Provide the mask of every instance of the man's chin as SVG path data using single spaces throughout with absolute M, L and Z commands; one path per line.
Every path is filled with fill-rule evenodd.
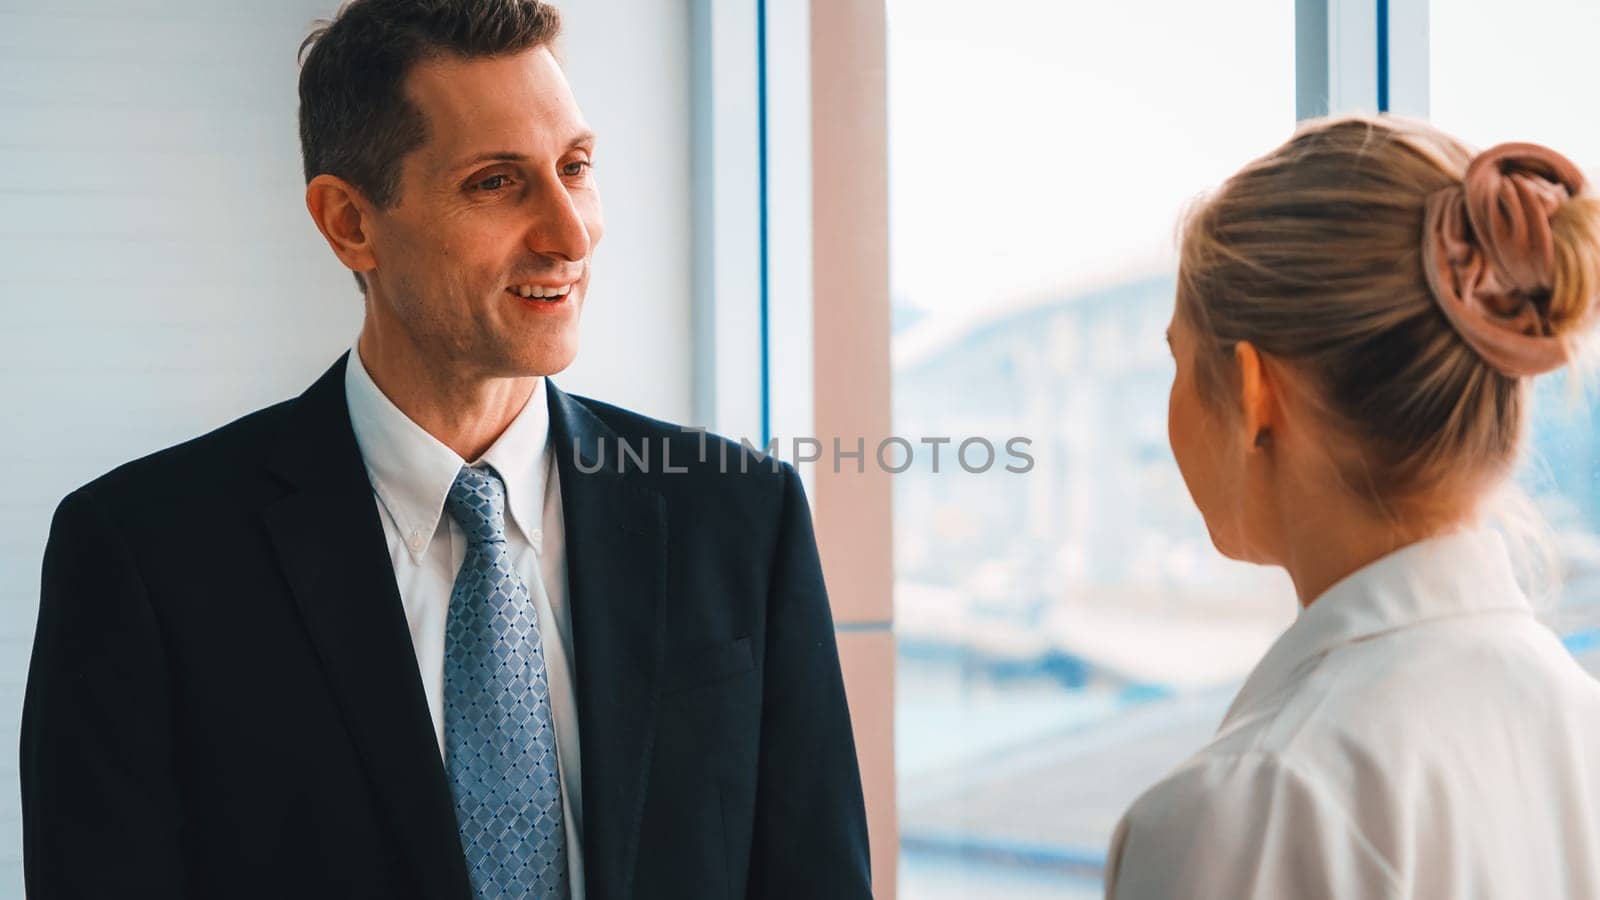
M 556 375 L 570 367 L 577 355 L 577 341 L 573 339 L 568 341 L 548 342 L 538 342 L 539 346 L 523 346 L 515 348 L 508 355 L 511 367 L 519 377 Z

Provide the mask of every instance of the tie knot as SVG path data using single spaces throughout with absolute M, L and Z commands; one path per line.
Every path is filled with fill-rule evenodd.
M 458 474 L 446 498 L 445 508 L 465 532 L 470 545 L 505 541 L 505 489 L 501 477 L 489 466 L 478 468 L 464 466 Z

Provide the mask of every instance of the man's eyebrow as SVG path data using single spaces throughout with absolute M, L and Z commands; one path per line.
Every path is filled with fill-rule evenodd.
M 528 162 L 528 155 L 512 151 L 500 150 L 484 152 L 463 160 L 452 166 L 451 172 L 489 162 Z M 569 143 L 566 149 L 569 153 L 573 149 L 588 148 L 595 144 L 596 136 L 592 131 L 585 130 L 576 135 Z
M 453 172 L 473 167 L 488 162 L 525 162 L 527 159 L 526 155 L 510 151 L 491 151 L 478 154 L 460 161 L 452 165 L 448 170 Z

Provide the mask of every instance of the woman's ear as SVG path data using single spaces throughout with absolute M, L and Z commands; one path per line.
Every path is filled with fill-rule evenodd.
M 367 212 L 370 208 L 357 188 L 337 176 L 320 174 L 307 185 L 305 198 L 307 208 L 316 225 L 340 261 L 356 273 L 371 271 L 377 265 L 367 221 Z
M 1240 395 L 1240 419 L 1243 429 L 1244 447 L 1262 448 L 1271 444 L 1273 428 L 1279 424 L 1277 412 L 1277 386 L 1261 353 L 1250 342 L 1242 340 L 1235 344 L 1235 357 L 1239 373 Z

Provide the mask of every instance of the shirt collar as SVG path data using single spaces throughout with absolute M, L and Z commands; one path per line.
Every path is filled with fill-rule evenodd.
M 1531 605 L 1517 584 L 1504 539 L 1491 529 L 1474 529 L 1450 533 L 1410 544 L 1371 563 L 1340 580 L 1304 609 L 1253 670 L 1223 720 L 1224 729 L 1243 712 L 1273 697 L 1297 679 L 1309 665 L 1336 647 L 1430 620 L 1461 615 L 1494 612 L 1532 613 Z
M 549 413 L 545 378 L 540 377 L 523 408 L 487 451 L 473 464 L 488 463 L 502 476 L 507 492 L 508 518 L 535 550 L 542 553 L 544 501 L 548 477 L 551 473 L 551 455 L 549 451 Z
M 414 559 L 420 560 L 428 549 L 444 511 L 446 497 L 465 461 L 406 415 L 374 383 L 354 347 L 348 354 L 345 382 L 346 397 L 355 436 L 374 489 Z M 487 463 L 499 473 L 506 487 L 508 526 L 517 528 L 536 551 L 541 550 L 544 496 L 548 469 L 548 438 L 549 420 L 545 379 L 540 377 L 526 404 L 489 449 L 473 465 Z

